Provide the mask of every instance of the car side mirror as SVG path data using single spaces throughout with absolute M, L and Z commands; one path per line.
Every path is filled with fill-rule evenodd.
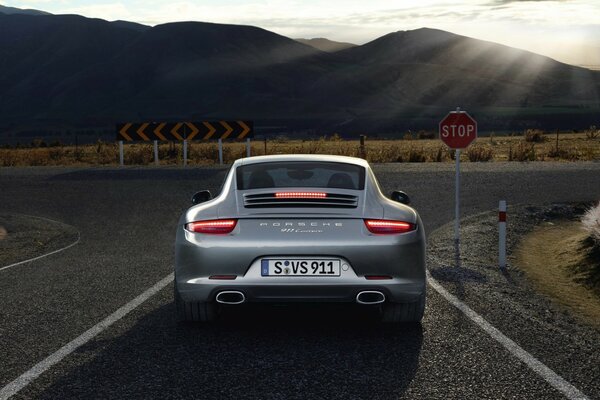
M 392 200 L 403 204 L 408 205 L 410 204 L 410 199 L 408 195 L 405 192 L 401 191 L 393 191 L 390 196 Z
M 192 196 L 192 203 L 195 205 L 211 200 L 212 198 L 211 192 L 207 190 L 203 190 L 196 193 Z

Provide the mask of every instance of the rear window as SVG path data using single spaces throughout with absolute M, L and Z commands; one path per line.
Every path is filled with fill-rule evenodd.
M 357 165 L 331 162 L 313 162 L 276 162 L 260 163 L 241 166 L 237 168 L 237 190 L 269 188 L 303 187 L 326 188 L 333 188 L 363 190 L 365 179 L 365 168 Z

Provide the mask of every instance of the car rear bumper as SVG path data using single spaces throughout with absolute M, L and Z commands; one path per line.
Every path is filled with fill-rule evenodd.
M 243 293 L 247 302 L 356 302 L 357 295 L 362 291 L 378 291 L 384 294 L 386 301 L 395 302 L 413 302 L 418 300 L 425 291 L 425 281 L 408 281 L 395 279 L 390 281 L 374 283 L 366 280 L 361 283 L 342 283 L 338 284 L 330 283 L 315 284 L 299 283 L 282 283 L 248 282 L 243 279 L 238 279 L 225 283 L 221 281 L 211 281 L 207 280 L 195 283 L 178 283 L 178 288 L 183 301 L 197 301 L 201 302 L 214 301 L 218 293 L 224 291 L 238 291 Z

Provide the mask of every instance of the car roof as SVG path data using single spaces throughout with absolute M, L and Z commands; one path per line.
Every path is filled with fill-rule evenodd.
M 295 162 L 302 161 L 325 162 L 333 162 L 358 165 L 366 168 L 370 167 L 367 161 L 359 158 L 343 156 L 331 155 L 295 154 L 286 154 L 284 155 L 271 155 L 242 158 L 235 161 L 232 167 L 237 167 L 239 166 L 260 163 L 277 162 Z

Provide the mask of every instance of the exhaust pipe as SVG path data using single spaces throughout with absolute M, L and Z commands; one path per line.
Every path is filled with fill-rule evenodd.
M 244 303 L 246 299 L 244 293 L 237 291 L 221 291 L 216 296 L 216 302 L 223 304 L 235 305 Z
M 357 294 L 356 298 L 356 302 L 360 304 L 367 305 L 371 305 L 383 303 L 385 300 L 385 296 L 382 292 L 376 291 L 362 291 Z

